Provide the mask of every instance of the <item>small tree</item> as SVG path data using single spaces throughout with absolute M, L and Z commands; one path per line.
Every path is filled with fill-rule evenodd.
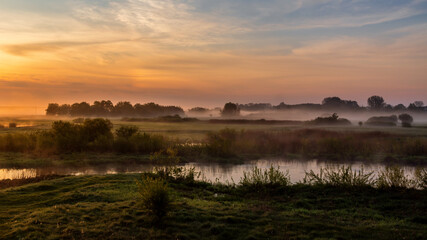
M 385 105 L 384 99 L 380 96 L 370 96 L 372 97 L 368 98 L 367 102 L 370 108 L 373 109 L 378 110 L 384 107 Z
M 54 116 L 58 114 L 59 112 L 59 108 L 60 108 L 59 104 L 55 103 L 49 103 L 49 104 L 46 110 L 46 115 L 50 116 Z
M 225 117 L 227 117 L 238 116 L 240 113 L 240 109 L 239 109 L 237 104 L 229 102 L 225 104 L 223 110 L 221 111 L 221 115 Z
M 402 127 L 411 127 L 411 123 L 413 122 L 413 117 L 411 115 L 404 113 L 405 114 L 400 114 L 398 118 L 399 118 L 399 119 L 402 123 Z

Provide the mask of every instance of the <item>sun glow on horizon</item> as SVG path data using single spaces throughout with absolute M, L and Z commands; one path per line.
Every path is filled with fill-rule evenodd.
M 21 0 L 13 1 L 8 0 L 0 2 L 0 13 L 4 19 L 0 24 L 0 71 L 1 105 L 44 105 L 50 102 L 92 101 L 97 99 L 128 100 L 135 102 L 156 101 L 162 103 L 190 106 L 201 105 L 209 106 L 220 105 L 226 101 L 247 102 L 318 102 L 326 96 L 340 96 L 344 98 L 358 100 L 362 105 L 368 96 L 375 94 L 383 95 L 389 103 L 407 103 L 417 100 L 426 101 L 427 37 L 427 1 L 381 1 L 377 3 L 340 1 L 254 1 L 249 4 L 242 0 L 232 2 L 199 0 L 190 2 L 186 1 L 121 0 L 117 1 L 57 1 L 35 0 L 30 2 Z

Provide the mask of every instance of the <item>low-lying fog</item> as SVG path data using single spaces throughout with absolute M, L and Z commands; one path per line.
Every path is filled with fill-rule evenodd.
M 354 124 L 356 124 L 361 121 L 363 122 L 367 121 L 370 117 L 377 116 L 385 116 L 398 115 L 402 113 L 409 113 L 414 119 L 414 124 L 427 124 L 427 113 L 401 112 L 382 112 L 360 111 L 353 111 L 327 110 L 329 111 L 322 110 L 318 111 L 308 110 L 267 110 L 265 111 L 260 111 L 256 112 L 250 111 L 241 111 L 239 116 L 232 117 L 235 119 L 247 119 L 256 120 L 260 119 L 273 120 L 288 120 L 303 121 L 312 120 L 318 117 L 325 117 L 330 116 L 334 113 L 338 114 L 340 118 L 345 118 L 349 120 Z M 186 117 L 193 117 L 201 119 L 221 118 L 221 114 L 219 110 L 213 110 L 203 114 L 195 114 L 190 112 L 186 112 Z

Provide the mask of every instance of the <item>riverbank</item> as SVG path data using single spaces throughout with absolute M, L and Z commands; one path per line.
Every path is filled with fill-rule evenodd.
M 262 194 L 254 192 L 247 192 L 224 185 L 214 185 L 203 182 L 184 182 L 172 181 L 168 183 L 173 206 L 161 223 L 154 223 L 146 210 L 141 206 L 136 181 L 141 178 L 141 174 L 65 177 L 14 188 L 0 190 L 0 239 L 36 238 L 41 239 L 100 239 L 130 239 L 134 238 L 157 239 L 310 239 L 318 238 L 339 239 L 425 239 L 427 235 L 426 225 L 427 195 L 425 190 L 403 189 L 378 189 L 370 187 L 350 188 L 321 185 L 293 185 L 284 187 L 271 194 Z

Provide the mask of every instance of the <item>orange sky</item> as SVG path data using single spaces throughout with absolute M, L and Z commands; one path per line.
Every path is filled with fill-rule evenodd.
M 211 107 L 222 105 L 225 101 L 286 103 L 319 102 L 325 97 L 332 96 L 356 100 L 362 105 L 366 105 L 366 99 L 374 94 L 383 96 L 387 102 L 393 104 L 402 103 L 407 104 L 416 100 L 427 102 L 427 9 L 426 1 L 398 1 L 389 5 L 386 1 L 354 3 L 347 1 L 254 1 L 247 5 L 244 1 L 177 1 L 131 0 L 109 1 L 104 0 L 92 1 L 5 0 L 0 3 L 0 14 L 3 19 L 0 24 L 0 106 L 44 106 L 50 102 L 67 103 L 108 99 L 113 101 L 128 100 L 134 103 L 153 101 L 163 104 L 176 104 L 184 107 L 203 106 Z

